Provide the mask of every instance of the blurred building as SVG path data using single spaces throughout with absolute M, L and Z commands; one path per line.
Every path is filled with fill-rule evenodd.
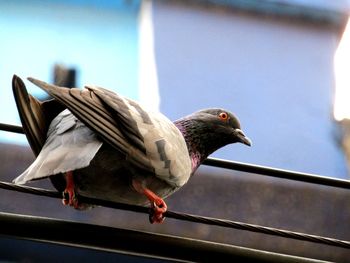
M 208 4 L 203 6 L 196 0 L 190 6 L 187 1 L 154 1 L 154 26 L 156 58 L 161 98 L 161 110 L 171 117 L 175 118 L 204 107 L 224 107 L 236 112 L 241 119 L 244 131 L 252 138 L 254 146 L 251 150 L 244 147 L 226 147 L 214 155 L 224 158 L 341 178 L 348 178 L 344 155 L 336 140 L 336 129 L 333 117 L 334 77 L 333 58 L 347 19 L 346 13 L 347 1 L 306 1 L 231 1 L 223 8 Z
M 78 1 L 54 1 L 45 5 L 40 1 L 1 1 L 0 5 L 10 11 L 0 18 L 1 26 L 7 30 L 0 31 L 5 42 L 0 43 L 3 60 L 6 70 L 0 71 L 0 83 L 7 97 L 1 104 L 9 113 L 1 116 L 1 122 L 14 122 L 16 113 L 10 87 L 12 74 L 16 73 L 23 77 L 30 75 L 52 82 L 52 67 L 57 61 L 77 69 L 78 87 L 87 82 L 105 86 L 142 101 L 150 107 L 158 108 L 170 118 L 175 119 L 204 107 L 223 107 L 231 110 L 239 116 L 244 131 L 253 141 L 253 148 L 236 145 L 228 146 L 216 153 L 215 157 L 347 179 L 346 159 L 339 145 L 338 130 L 333 117 L 334 76 L 333 58 L 349 14 L 349 1 L 297 0 L 234 0 L 230 1 L 210 0 L 184 1 L 180 0 L 128 1 Z M 350 232 L 346 225 L 350 218 L 348 203 L 350 192 L 345 190 L 202 166 L 185 188 L 168 199 L 169 209 L 234 220 L 349 240 Z M 3 211 L 78 220 L 84 222 L 152 231 L 215 241 L 293 255 L 343 262 L 350 256 L 348 250 L 240 231 L 167 220 L 162 226 L 147 225 L 147 216 L 102 208 L 81 212 L 61 206 L 59 201 L 20 194 L 1 190 L 0 209 Z M 1 169 L 2 180 L 10 181 L 28 166 L 34 158 L 27 146 L 13 144 L 19 138 L 9 134 L 0 146 Z M 15 251 L 0 245 L 0 255 L 9 255 L 3 259 L 23 259 L 20 251 L 27 251 L 23 244 L 23 250 Z M 23 18 L 15 31 L 14 38 L 10 38 L 15 26 L 12 22 L 19 17 Z M 47 181 L 35 183 L 39 186 L 50 187 Z M 52 255 L 63 252 L 52 250 Z M 31 45 L 24 47 L 23 40 Z M 23 28 L 30 31 L 23 35 Z M 35 62 L 42 66 L 31 66 Z

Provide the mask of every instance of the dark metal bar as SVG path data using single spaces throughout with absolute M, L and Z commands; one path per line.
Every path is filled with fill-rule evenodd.
M 209 166 L 211 166 L 240 171 L 250 173 L 275 177 L 292 180 L 322 185 L 342 188 L 346 189 L 350 189 L 350 181 L 346 180 L 338 179 L 306 173 L 303 173 L 273 168 L 264 166 L 254 165 L 244 163 L 225 160 L 214 158 L 209 158 L 202 163 Z
M 0 130 L 6 131 L 9 132 L 19 133 L 24 134 L 23 128 L 21 126 L 13 125 L 8 124 L 0 123 Z
M 299 240 L 307 241 L 322 244 L 345 248 L 350 248 L 350 242 L 331 238 L 312 235 L 274 228 L 239 222 L 195 215 L 170 211 L 167 211 L 164 215 L 167 217 L 191 222 L 207 224 L 243 230 L 277 236 Z M 78 196 L 79 201 L 83 203 L 92 204 L 116 209 L 120 209 L 143 213 L 149 213 L 149 208 L 145 207 L 120 203 L 81 196 Z M 54 191 L 11 184 L 12 183 L 0 182 L 0 188 L 38 195 L 56 198 L 62 198 L 61 193 Z
M 228 169 L 257 174 L 275 177 L 292 180 L 322 185 L 335 187 L 347 189 L 350 189 L 350 181 L 346 180 L 338 179 L 306 173 L 304 173 L 280 169 L 263 166 L 255 165 L 239 162 L 231 161 L 215 158 L 207 158 L 203 164 L 205 165 Z M 3 130 L 11 132 L 24 133 L 22 127 L 18 126 L 0 123 L 0 130 Z
M 62 198 L 62 193 L 60 193 L 56 191 L 43 189 L 39 188 L 31 187 L 23 185 L 17 185 L 12 183 L 4 182 L 0 181 L 0 188 L 3 189 L 19 192 L 36 195 L 48 197 L 57 198 Z
M 109 252 L 120 253 L 138 256 L 164 259 L 180 261 L 213 262 L 219 260 L 225 262 L 244 262 L 248 261 L 253 262 L 325 262 L 322 261 L 262 251 L 224 244 L 199 240 L 132 230 L 115 228 L 76 222 L 39 217 L 0 213 L 0 235 L 8 237 L 30 240 L 90 249 Z

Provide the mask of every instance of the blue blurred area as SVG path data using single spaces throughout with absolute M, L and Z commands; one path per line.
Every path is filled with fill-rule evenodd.
M 261 18 L 257 16 L 205 9 L 199 6 L 171 5 L 162 1 L 154 1 L 154 24 L 156 55 L 161 101 L 161 111 L 174 120 L 201 108 L 221 107 L 234 112 L 240 118 L 243 131 L 253 140 L 253 147 L 249 148 L 243 145 L 229 145 L 214 153 L 215 157 L 341 178 L 349 178 L 344 155 L 335 138 L 336 127 L 332 115 L 332 104 L 334 83 L 333 56 L 337 46 L 336 34 L 326 27 L 305 24 L 300 21 Z
M 99 1 L 95 0 L 83 1 L 79 0 L 71 1 L 25 1 L 17 0 L 13 1 L 0 1 L 0 88 L 1 92 L 0 101 L 1 106 L 0 117 L 0 123 L 20 124 L 11 88 L 11 80 L 14 73 L 23 78 L 32 76 L 49 82 L 53 82 L 53 67 L 56 62 L 77 69 L 77 86 L 81 87 L 85 84 L 94 84 L 106 87 L 133 98 L 137 99 L 138 45 L 138 17 L 140 5 L 140 0 L 122 1 Z M 10 133 L 0 132 L 0 140 L 15 143 L 26 143 L 24 136 Z M 38 88 L 27 83 L 29 91 L 35 96 L 41 97 L 45 94 Z

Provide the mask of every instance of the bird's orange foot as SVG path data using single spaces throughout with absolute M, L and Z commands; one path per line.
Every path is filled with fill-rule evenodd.
M 65 189 L 64 193 L 63 191 L 63 196 L 62 203 L 65 205 L 73 206 L 74 208 L 78 208 L 79 204 L 78 205 L 78 201 L 76 197 L 74 189 L 73 190 L 69 189 Z
M 167 206 L 163 199 L 158 197 L 157 199 L 153 200 L 153 203 L 150 199 L 151 203 L 151 207 L 149 216 L 149 220 L 152 225 L 155 221 L 157 223 L 161 223 L 163 222 L 165 218 L 164 214 L 167 210 Z
M 164 200 L 158 196 L 153 192 L 149 189 L 144 187 L 139 181 L 133 179 L 132 184 L 135 190 L 141 194 L 145 195 L 147 197 L 151 204 L 150 212 L 149 217 L 150 223 L 161 223 L 163 222 L 165 218 L 164 214 L 167 210 L 167 206 Z
M 70 171 L 65 174 L 66 182 L 66 187 L 63 193 L 63 197 L 62 202 L 65 206 L 66 205 L 72 206 L 77 209 L 80 209 L 80 206 L 77 198 L 75 192 L 75 188 L 73 176 L 73 173 L 74 172 Z

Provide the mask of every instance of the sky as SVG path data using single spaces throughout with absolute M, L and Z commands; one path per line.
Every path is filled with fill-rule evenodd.
M 0 58 L 0 88 L 1 92 L 0 101 L 1 108 L 0 115 L 0 123 L 20 124 L 18 115 L 12 93 L 11 84 L 12 75 L 16 74 L 24 79 L 30 76 L 49 82 L 53 82 L 53 68 L 56 62 L 77 69 L 77 86 L 82 87 L 87 84 L 94 84 L 107 88 L 134 99 L 138 99 L 138 20 L 140 1 L 129 1 L 129 6 L 122 1 L 96 1 L 90 0 L 84 3 L 80 1 L 57 1 L 45 2 L 37 0 L 31 1 L 0 1 Z M 0 139 L 7 142 L 26 144 L 26 140 L 23 135 L 1 132 Z M 43 91 L 26 81 L 27 88 L 31 94 L 39 98 L 45 95 Z

